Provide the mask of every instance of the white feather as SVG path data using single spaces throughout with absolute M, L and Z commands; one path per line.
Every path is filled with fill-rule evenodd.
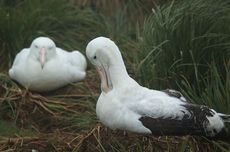
M 207 136 L 214 136 L 224 128 L 223 120 L 220 117 L 213 109 L 211 112 L 215 115 L 206 116 L 210 111 L 207 107 L 203 106 L 206 111 L 202 111 L 201 107 L 193 105 L 187 102 L 183 96 L 179 97 L 171 96 L 164 92 L 155 90 L 151 90 L 140 85 L 128 75 L 126 68 L 119 50 L 115 43 L 108 38 L 98 37 L 89 42 L 86 49 L 87 56 L 93 65 L 94 64 L 98 70 L 99 68 L 99 74 L 104 83 L 102 85 L 102 92 L 97 102 L 96 111 L 98 117 L 103 124 L 113 129 L 121 129 L 141 133 L 151 133 L 151 131 L 143 125 L 139 119 L 144 116 L 163 119 L 166 118 L 173 120 L 182 120 L 191 118 L 191 123 L 196 123 L 201 132 L 205 130 Z M 198 113 L 194 113 L 195 111 L 187 111 L 190 109 L 185 106 L 187 105 L 193 108 L 198 108 Z M 100 74 L 101 71 L 107 74 Z M 203 125 L 202 130 L 199 125 Z M 198 118 L 203 120 L 195 120 Z
M 30 51 L 34 51 L 30 48 L 26 48 L 19 52 L 16 57 L 14 61 L 13 65 L 9 71 L 9 74 L 11 78 L 17 81 L 22 85 L 27 88 L 31 90 L 38 91 L 48 91 L 53 90 L 68 84 L 68 83 L 75 82 L 79 81 L 85 78 L 86 74 L 85 70 L 87 65 L 85 58 L 81 53 L 77 51 L 69 52 L 63 50 L 59 48 L 56 48 L 56 55 L 51 56 L 46 62 L 43 69 L 40 63 L 36 58 L 31 57 Z

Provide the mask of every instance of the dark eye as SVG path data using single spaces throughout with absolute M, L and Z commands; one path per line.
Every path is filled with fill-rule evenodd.
M 38 48 L 38 45 L 35 45 L 35 48 Z
M 49 51 L 50 50 L 54 47 L 48 47 Z
M 98 57 L 94 56 L 93 59 L 96 59 Z

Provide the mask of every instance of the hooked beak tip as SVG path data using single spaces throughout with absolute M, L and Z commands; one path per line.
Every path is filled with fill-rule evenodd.
M 43 70 L 45 63 L 43 60 L 40 60 L 41 67 Z
M 96 69 L 101 79 L 101 88 L 103 92 L 108 93 L 111 89 L 109 85 L 108 74 L 107 76 L 106 70 L 102 67 L 96 67 Z
M 43 69 L 44 68 L 44 64 L 41 64 L 41 68 Z

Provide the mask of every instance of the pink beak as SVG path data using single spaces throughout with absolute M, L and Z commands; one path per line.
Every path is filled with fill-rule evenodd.
M 42 67 L 42 69 L 45 63 L 46 50 L 43 46 L 40 50 L 40 62 Z
M 101 79 L 101 87 L 102 91 L 104 91 L 106 93 L 110 91 L 110 89 L 108 83 L 108 79 L 104 68 L 100 67 L 96 67 L 96 69 Z

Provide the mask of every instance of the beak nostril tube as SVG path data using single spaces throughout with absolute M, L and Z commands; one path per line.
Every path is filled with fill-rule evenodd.
M 43 69 L 45 63 L 46 57 L 46 50 L 43 46 L 40 50 L 40 59 L 39 57 L 40 61 L 40 62 Z

